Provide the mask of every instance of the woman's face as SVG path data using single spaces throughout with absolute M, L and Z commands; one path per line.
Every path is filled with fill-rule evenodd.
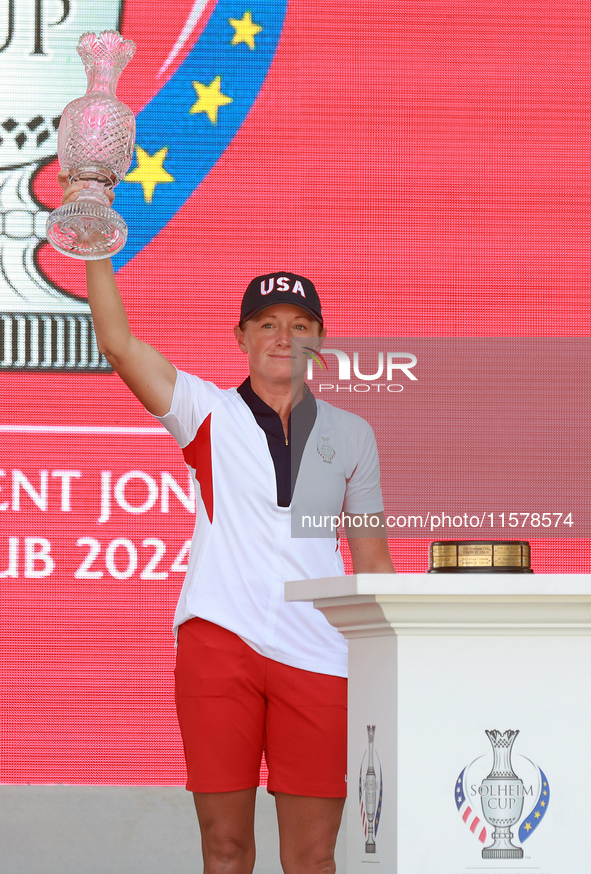
M 321 344 L 318 338 L 322 339 L 326 332 L 315 319 L 304 310 L 290 304 L 278 304 L 265 309 L 248 320 L 242 327 L 235 326 L 235 336 L 242 351 L 248 355 L 251 376 L 267 385 L 291 384 L 294 379 L 303 381 L 306 368 L 307 358 L 296 343 L 292 345 L 292 338 L 310 338 L 310 344 L 319 349 Z

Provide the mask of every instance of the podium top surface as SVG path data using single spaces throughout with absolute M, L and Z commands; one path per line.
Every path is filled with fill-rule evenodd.
M 285 601 L 309 601 L 356 596 L 383 596 L 420 598 L 471 597 L 521 597 L 573 597 L 591 596 L 591 574 L 561 574 L 477 573 L 473 574 L 443 573 L 423 574 L 359 574 L 337 577 L 290 581 L 285 583 Z

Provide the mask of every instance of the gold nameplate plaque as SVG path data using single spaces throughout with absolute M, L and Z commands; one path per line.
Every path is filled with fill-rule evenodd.
M 531 556 L 529 543 L 525 541 L 494 541 L 440 541 L 431 543 L 429 554 L 429 572 L 462 573 L 482 573 L 509 572 L 514 573 L 533 573 L 530 564 Z

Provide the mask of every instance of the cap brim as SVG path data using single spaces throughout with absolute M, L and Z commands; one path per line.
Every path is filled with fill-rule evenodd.
M 241 317 L 240 321 L 243 322 L 250 320 L 251 318 L 264 310 L 273 306 L 280 305 L 276 300 L 262 305 L 249 312 L 248 314 Z M 303 310 L 315 319 L 321 325 L 323 325 L 323 321 L 322 316 L 320 316 L 310 308 L 298 302 L 290 301 L 283 301 L 280 303 L 288 303 L 289 305 L 296 306 Z

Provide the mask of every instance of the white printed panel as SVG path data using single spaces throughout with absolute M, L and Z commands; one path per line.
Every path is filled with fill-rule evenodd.
M 399 640 L 398 796 L 399 874 L 412 874 L 417 871 L 436 871 L 440 874 L 462 874 L 469 871 L 524 871 L 533 867 L 541 874 L 588 874 L 586 838 L 586 789 L 591 771 L 587 752 L 590 705 L 580 689 L 580 666 L 590 662 L 591 642 L 587 637 L 546 637 L 406 637 Z M 486 733 L 519 732 L 512 742 L 506 779 L 484 782 L 494 768 L 493 748 Z M 483 858 L 483 851 L 495 845 L 491 812 L 491 807 L 507 809 L 506 822 L 515 817 L 515 808 L 521 805 L 521 812 L 509 827 L 513 835 L 499 858 Z M 509 845 L 524 853 L 518 858 Z

